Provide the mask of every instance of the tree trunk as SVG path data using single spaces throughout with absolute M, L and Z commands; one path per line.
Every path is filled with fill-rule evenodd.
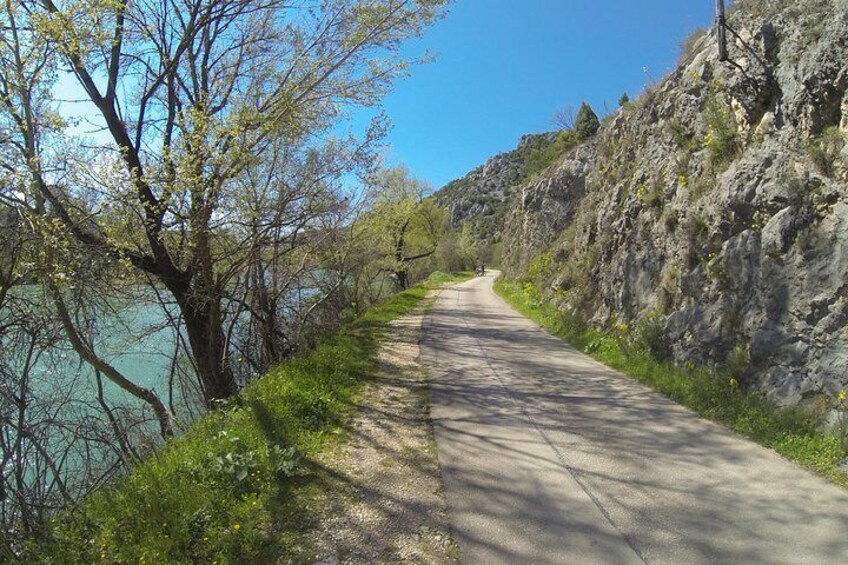
M 398 285 L 402 291 L 408 289 L 409 279 L 408 272 L 405 270 L 402 270 L 394 272 Z
M 193 297 L 185 297 L 181 300 L 177 297 L 185 324 L 186 332 L 202 386 L 206 403 L 211 406 L 213 401 L 229 398 L 238 392 L 238 387 L 230 366 L 226 349 L 226 338 L 221 324 L 213 322 L 220 317 L 216 313 L 219 302 L 215 299 L 202 304 Z

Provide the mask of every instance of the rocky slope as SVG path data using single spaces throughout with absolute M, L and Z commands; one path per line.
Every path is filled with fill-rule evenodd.
M 545 153 L 556 139 L 556 133 L 528 134 L 522 137 L 516 149 L 497 155 L 462 178 L 453 181 L 438 191 L 434 195 L 438 204 L 448 210 L 450 224 L 454 227 L 465 225 L 472 233 L 472 238 L 481 243 L 498 243 L 501 239 L 501 233 L 508 202 L 514 195 L 518 187 L 536 172 L 549 164 L 545 160 L 553 161 L 554 153 L 548 158 Z
M 748 358 L 750 367 L 739 376 L 749 386 L 762 388 L 777 403 L 825 402 L 848 384 L 848 130 L 848 0 L 737 0 L 729 17 L 730 62 L 719 62 L 713 32 L 692 40 L 676 71 L 605 121 L 598 135 L 563 157 L 537 178 L 517 189 L 505 214 L 503 263 L 508 275 L 533 279 L 549 296 L 597 325 L 636 324 L 647 314 L 663 321 L 670 353 L 677 362 L 722 364 L 731 356 Z

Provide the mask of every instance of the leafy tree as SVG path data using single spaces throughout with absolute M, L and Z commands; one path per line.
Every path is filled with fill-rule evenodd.
M 525 182 L 540 172 L 548 168 L 563 155 L 580 144 L 581 140 L 574 129 L 562 129 L 552 141 L 547 141 L 542 137 L 522 150 L 523 166 L 523 173 L 519 181 Z
M 586 102 L 582 102 L 574 122 L 574 130 L 577 134 L 580 140 L 585 140 L 590 138 L 599 130 L 600 124 L 598 117 L 592 109 Z
M 272 0 L 167 0 L 163 2 L 78 2 L 70 0 L 14 0 L 6 3 L 0 52 L 4 75 L 0 83 L 3 164 L 14 170 L 15 182 L 5 196 L 38 225 L 59 221 L 51 236 L 126 267 L 172 298 L 206 402 L 234 395 L 239 386 L 231 358 L 235 321 L 245 310 L 252 316 L 262 315 L 233 290 L 269 248 L 284 249 L 318 237 L 317 217 L 333 208 L 327 197 L 304 213 L 302 192 L 336 193 L 342 175 L 365 162 L 382 129 L 371 129 L 365 139 L 322 143 L 344 115 L 345 105 L 375 105 L 409 64 L 397 55 L 401 40 L 417 35 L 438 17 L 447 0 L 323 0 L 307 3 Z M 59 67 L 67 67 L 79 83 L 110 140 L 90 150 L 67 136 L 54 108 L 53 88 Z M 271 183 L 252 183 L 275 158 L 285 166 Z M 98 357 L 81 342 L 77 353 L 96 366 Z M 50 293 L 60 307 L 64 288 L 59 284 Z M 270 214 L 260 204 L 274 203 Z
M 400 166 L 378 172 L 370 182 L 369 191 L 372 202 L 370 210 L 363 222 L 361 239 L 373 250 L 377 262 L 383 271 L 391 273 L 400 289 L 407 289 L 410 283 L 409 270 L 414 263 L 435 254 L 446 225 L 446 212 L 431 198 L 425 198 L 426 185 L 413 177 L 405 167 Z
M 626 106 L 630 101 L 628 94 L 625 91 L 620 97 L 618 101 L 619 106 L 622 107 Z

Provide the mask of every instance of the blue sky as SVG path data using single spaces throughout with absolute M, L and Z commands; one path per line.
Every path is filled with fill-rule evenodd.
M 437 188 L 465 174 L 495 154 L 514 148 L 522 134 L 555 130 L 551 117 L 557 109 L 587 101 L 602 115 L 605 103 L 613 110 L 622 91 L 634 98 L 648 81 L 658 80 L 672 68 L 679 54 L 681 41 L 697 28 L 712 25 L 715 0 L 454 0 L 447 16 L 402 50 L 404 57 L 417 58 L 427 50 L 436 57 L 432 63 L 411 68 L 411 76 L 399 81 L 382 106 L 394 125 L 386 140 L 388 164 L 405 163 L 415 176 Z M 64 99 L 83 98 L 81 89 L 70 76 L 62 76 L 57 94 Z M 93 116 L 90 105 L 67 104 L 64 111 L 69 115 Z M 361 111 L 354 114 L 354 131 L 360 130 L 373 112 Z M 78 133 L 107 139 L 105 132 L 93 133 L 91 122 L 72 129 Z
M 405 55 L 418 55 L 426 48 L 438 56 L 434 62 L 413 68 L 411 76 L 400 82 L 385 101 L 384 108 L 394 124 L 387 141 L 391 144 L 389 162 L 406 162 L 413 174 L 437 187 L 461 176 L 496 153 L 514 148 L 522 134 L 554 130 L 551 118 L 557 108 L 587 100 L 600 114 L 605 102 L 613 109 L 621 93 L 626 91 L 634 98 L 648 80 L 660 78 L 674 66 L 682 40 L 698 27 L 710 27 L 714 16 L 714 0 L 456 0 L 446 18 L 429 30 L 424 37 L 403 47 Z

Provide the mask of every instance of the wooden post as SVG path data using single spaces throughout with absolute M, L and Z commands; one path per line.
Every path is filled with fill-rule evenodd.
M 718 43 L 718 53 L 719 61 L 724 62 L 728 60 L 726 33 L 725 6 L 724 0 L 716 0 L 716 20 Z

